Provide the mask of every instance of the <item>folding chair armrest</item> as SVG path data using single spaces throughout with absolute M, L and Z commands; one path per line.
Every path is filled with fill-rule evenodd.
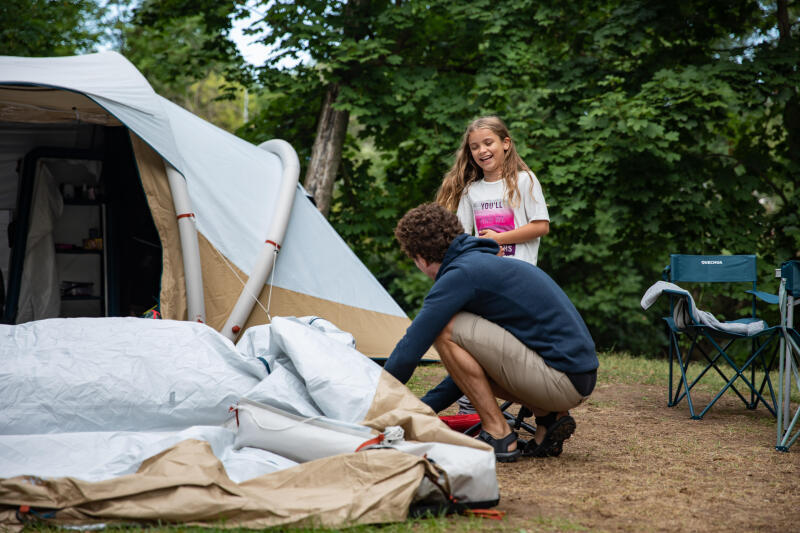
M 769 304 L 775 305 L 779 303 L 779 299 L 778 295 L 756 290 L 746 290 L 745 292 L 753 295 L 763 301 Z
M 677 297 L 688 297 L 688 295 L 687 291 L 681 291 L 670 289 L 663 289 L 661 293 L 673 295 Z

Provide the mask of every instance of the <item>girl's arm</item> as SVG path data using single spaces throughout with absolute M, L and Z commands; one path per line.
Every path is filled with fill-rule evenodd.
M 545 220 L 535 220 L 521 227 L 501 233 L 490 230 L 484 230 L 479 233 L 481 237 L 493 239 L 500 245 L 507 244 L 516 244 L 526 242 L 545 235 L 549 234 L 549 221 Z

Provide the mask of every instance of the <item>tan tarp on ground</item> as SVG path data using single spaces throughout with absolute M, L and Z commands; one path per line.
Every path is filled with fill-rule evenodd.
M 367 450 L 313 461 L 237 484 L 228 478 L 222 465 L 204 441 L 187 440 L 145 461 L 136 474 L 99 482 L 86 482 L 69 478 L 47 480 L 18 477 L 0 480 L 0 528 L 19 527 L 16 513 L 20 506 L 60 510 L 50 521 L 60 524 L 83 524 L 95 522 L 155 521 L 196 524 L 219 527 L 265 527 L 279 525 L 319 525 L 333 527 L 363 523 L 380 523 L 404 520 L 416 491 L 426 474 L 436 479 L 438 474 L 425 459 L 393 450 Z M 391 425 L 401 425 L 408 440 L 433 441 L 490 450 L 487 444 L 451 430 L 404 386 L 386 372 L 382 371 L 373 402 L 362 424 L 381 430 Z
M 146 461 L 136 474 L 94 483 L 67 478 L 46 480 L 18 477 L 0 481 L 0 528 L 19 526 L 15 513 L 23 504 L 36 509 L 61 509 L 51 521 L 60 525 L 99 522 L 157 521 L 171 523 L 186 523 L 228 528 L 239 527 L 257 528 L 280 525 L 326 526 L 331 527 L 347 524 L 392 522 L 404 520 L 413 497 L 426 472 L 436 475 L 425 459 L 393 450 L 379 449 L 321 459 L 237 484 L 228 478 L 222 465 L 205 442 L 188 439 Z
M 413 395 L 408 388 L 385 371 L 381 374 L 372 403 L 364 419 L 360 424 L 380 430 L 390 426 L 398 426 L 403 427 L 406 439 L 427 442 L 439 442 L 488 450 L 492 449 L 489 445 L 461 433 L 449 429 L 428 406 Z

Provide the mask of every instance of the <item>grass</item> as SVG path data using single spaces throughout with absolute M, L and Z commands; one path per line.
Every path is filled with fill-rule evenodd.
M 600 367 L 597 381 L 609 384 L 634 384 L 665 385 L 669 378 L 669 363 L 667 359 L 648 358 L 643 356 L 638 357 L 623 352 L 619 353 L 599 353 Z M 693 389 L 714 393 L 720 390 L 726 382 L 718 373 L 711 369 L 703 377 Z M 687 379 L 691 383 L 705 366 L 705 361 L 692 361 L 687 370 Z M 719 360 L 718 365 L 729 380 L 736 374 L 724 360 Z M 777 397 L 778 370 L 773 370 L 769 375 Z M 673 371 L 673 387 L 678 386 L 680 379 L 680 371 L 676 365 Z M 764 371 L 756 371 L 754 382 L 760 387 L 764 379 Z M 792 402 L 800 402 L 800 394 L 795 387 L 791 394 Z M 742 384 L 739 388 L 744 395 L 745 386 L 739 377 L 732 385 Z M 749 381 L 754 380 L 749 367 L 743 374 Z M 766 399 L 769 393 L 766 385 L 762 394 Z

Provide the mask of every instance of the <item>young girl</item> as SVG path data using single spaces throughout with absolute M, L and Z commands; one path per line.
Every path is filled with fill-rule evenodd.
M 506 125 L 496 115 L 479 118 L 470 123 L 464 134 L 453 165 L 446 175 L 438 192 L 436 201 L 451 211 L 455 211 L 466 233 L 470 234 L 474 232 L 479 236 L 495 240 L 500 245 L 504 256 L 525 261 L 536 265 L 541 237 L 549 232 L 549 216 L 540 183 L 518 154 Z M 476 412 L 465 395 L 458 400 L 459 414 L 470 414 Z
M 526 261 L 536 265 L 541 237 L 549 232 L 549 217 L 541 186 L 534 174 L 519 156 L 505 124 L 496 115 L 479 118 L 470 123 L 464 134 L 453 165 L 446 175 L 438 192 L 436 201 L 451 211 L 455 211 L 466 232 L 495 240 L 501 247 L 505 256 Z

